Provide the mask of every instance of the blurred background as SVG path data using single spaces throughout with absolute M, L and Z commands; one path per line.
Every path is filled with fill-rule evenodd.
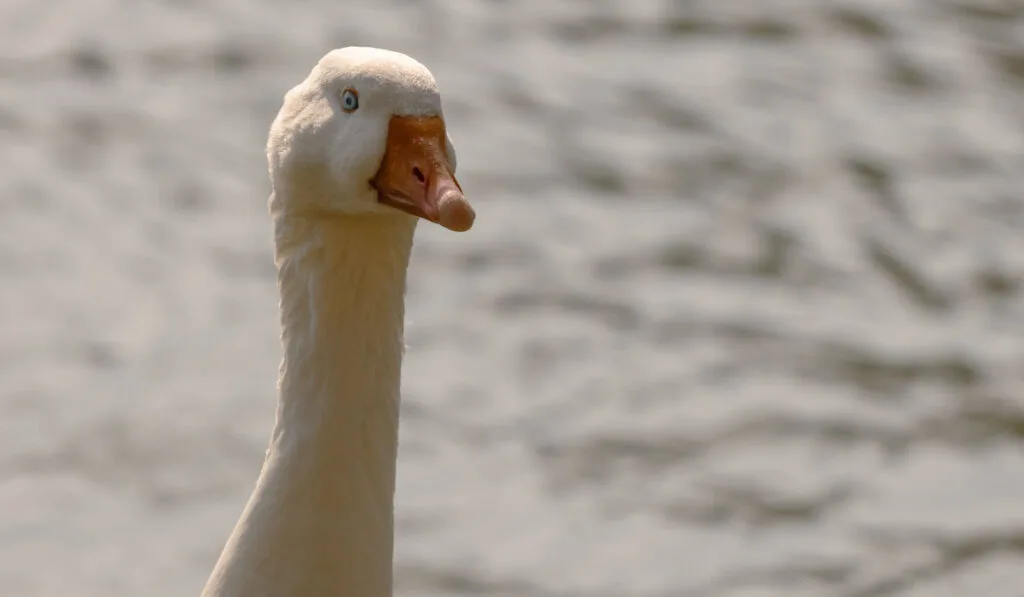
M 412 266 L 397 508 L 396 593 L 403 596 L 596 597 L 1020 597 L 1024 589 L 1024 5 L 1014 0 L 220 1 L 6 0 L 0 8 L 0 593 L 9 597 L 197 596 L 256 479 L 274 415 L 279 345 L 264 149 L 267 130 L 285 92 L 334 46 L 373 45 L 408 52 L 429 66 L 440 82 L 463 185 L 479 212 L 471 234 L 421 226 Z

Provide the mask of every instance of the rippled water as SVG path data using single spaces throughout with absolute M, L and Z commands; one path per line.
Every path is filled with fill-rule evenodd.
M 21 1 L 0 6 L 0 325 L 0 594 L 16 596 L 197 595 L 253 484 L 271 426 L 279 351 L 263 145 L 281 97 L 331 47 L 362 43 L 407 51 L 429 65 L 440 80 L 464 186 L 478 207 L 478 226 L 467 235 L 422 228 L 413 263 L 398 502 L 397 590 L 400 595 L 660 597 L 1024 596 L 1024 6 L 1008 0 L 491 1 L 119 2 Z

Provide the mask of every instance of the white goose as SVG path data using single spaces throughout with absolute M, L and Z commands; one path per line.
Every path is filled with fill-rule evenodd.
M 270 211 L 274 221 L 283 347 L 277 416 L 266 458 L 255 488 L 202 593 L 203 597 L 389 597 L 392 593 L 393 517 L 406 272 L 417 220 L 423 218 L 459 232 L 471 228 L 475 216 L 455 178 L 455 153 L 445 129 L 437 83 L 427 68 L 406 55 L 378 49 L 351 47 L 332 51 L 319 61 L 306 80 L 288 92 L 270 131 L 267 150 L 272 187 Z

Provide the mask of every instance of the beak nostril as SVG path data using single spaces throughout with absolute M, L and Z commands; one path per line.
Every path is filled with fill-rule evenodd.
M 423 173 L 419 167 L 413 167 L 413 174 L 420 183 L 425 183 L 425 177 Z

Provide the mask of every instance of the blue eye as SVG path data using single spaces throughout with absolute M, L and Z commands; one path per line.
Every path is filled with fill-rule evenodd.
M 350 113 L 358 109 L 359 105 L 358 93 L 353 89 L 345 89 L 341 95 L 341 106 L 344 111 Z

